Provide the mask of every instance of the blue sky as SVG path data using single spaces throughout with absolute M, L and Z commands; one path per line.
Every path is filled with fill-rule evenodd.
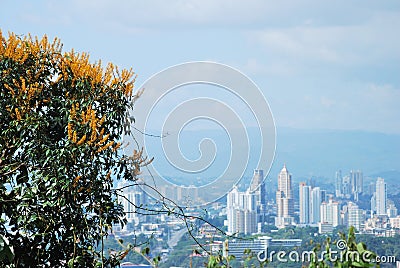
M 246 74 L 261 88 L 271 107 L 277 126 L 297 128 L 361 130 L 400 134 L 400 36 L 397 32 L 400 27 L 400 1 L 394 1 L 227 1 L 204 0 L 200 1 L 93 1 L 1 1 L 0 28 L 4 33 L 11 31 L 20 34 L 47 35 L 52 38 L 56 36 L 61 39 L 66 50 L 89 51 L 93 60 L 101 59 L 106 62 L 111 61 L 122 67 L 132 67 L 138 75 L 138 86 L 153 74 L 169 66 L 189 61 L 209 60 L 231 65 Z

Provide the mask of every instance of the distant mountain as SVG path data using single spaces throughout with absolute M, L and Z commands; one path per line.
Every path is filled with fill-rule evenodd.
M 304 130 L 288 128 L 277 128 L 277 145 L 275 159 L 269 175 L 273 182 L 285 162 L 295 181 L 302 178 L 321 177 L 332 181 L 336 171 L 340 169 L 345 176 L 350 170 L 362 170 L 365 175 L 371 177 L 380 176 L 385 177 L 389 180 L 394 180 L 400 176 L 400 135 L 393 135 L 380 133 L 359 131 L 325 130 Z M 229 138 L 226 132 L 221 130 L 200 130 L 198 131 L 185 131 L 181 133 L 179 141 L 180 149 L 188 159 L 195 160 L 201 156 L 199 149 L 199 142 L 204 138 L 210 137 L 217 146 L 217 152 L 213 164 L 203 173 L 187 174 L 169 165 L 168 160 L 164 157 L 162 147 L 155 142 L 147 143 L 147 148 L 150 155 L 155 157 L 154 165 L 162 176 L 181 178 L 191 177 L 214 178 L 223 171 L 230 159 L 230 147 Z M 248 128 L 247 132 L 249 136 L 251 155 L 244 176 L 251 177 L 253 171 L 256 167 L 261 144 L 257 128 Z M 164 142 L 175 142 L 178 136 L 173 134 Z M 235 151 L 244 152 L 245 140 Z M 263 168 L 267 169 L 267 162 Z
M 376 174 L 390 170 L 400 170 L 400 135 L 393 135 L 378 133 L 359 131 L 317 130 L 303 130 L 284 128 L 280 128 L 277 132 L 277 151 L 275 164 L 282 165 L 281 163 L 286 162 L 294 176 L 318 176 L 333 177 L 337 170 L 341 169 L 343 174 L 347 173 L 351 170 L 362 170 L 365 175 Z

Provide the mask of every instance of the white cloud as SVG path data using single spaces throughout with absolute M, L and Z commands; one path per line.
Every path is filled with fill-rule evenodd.
M 384 13 L 372 18 L 366 23 L 361 25 L 339 26 L 301 26 L 284 29 L 270 29 L 253 31 L 249 36 L 250 39 L 260 43 L 267 53 L 276 53 L 283 58 L 288 58 L 297 59 L 308 62 L 311 61 L 317 61 L 329 63 L 338 63 L 348 65 L 374 62 L 383 58 L 400 59 L 400 39 L 396 33 L 400 26 L 400 13 Z
M 39 9 L 39 13 L 47 11 L 47 15 L 57 19 L 66 14 L 75 20 L 84 21 L 92 27 L 104 26 L 110 23 L 126 28 L 145 28 L 154 30 L 177 29 L 181 28 L 192 29 L 197 27 L 257 29 L 268 28 L 282 28 L 303 25 L 324 26 L 331 25 L 353 25 L 361 23 L 367 18 L 378 12 L 392 9 L 398 5 L 396 1 L 387 1 L 378 5 L 373 1 L 364 1 L 362 6 L 356 1 L 352 2 L 341 0 L 330 3 L 310 0 L 294 1 L 285 0 L 281 1 L 250 0 L 246 1 L 236 0 L 181 0 L 173 1 L 155 0 L 139 1 L 121 0 L 117 1 L 101 0 L 91 0 L 81 1 L 77 0 L 66 2 L 53 1 L 47 0 L 41 5 L 34 3 Z M 25 12 L 35 12 L 34 8 Z
M 325 90 L 318 93 L 310 94 L 300 94 L 293 91 L 293 94 L 288 94 L 284 101 L 291 105 L 290 109 L 277 110 L 272 107 L 277 120 L 278 125 L 299 128 L 316 128 L 339 129 L 364 130 L 388 133 L 400 133 L 400 126 L 398 122 L 400 115 L 399 102 L 400 104 L 400 89 L 388 84 L 364 84 L 350 83 L 347 87 L 341 88 L 331 92 Z M 299 95 L 304 96 L 299 99 Z
M 163 67 L 189 60 L 203 60 L 209 58 L 232 65 L 242 71 L 257 83 L 271 101 L 271 107 L 279 124 L 297 127 L 330 128 L 387 129 L 392 132 L 400 132 L 398 121 L 400 114 L 398 106 L 400 81 L 398 75 L 400 56 L 400 36 L 396 33 L 400 27 L 400 4 L 398 0 L 380 2 L 373 0 L 365 0 L 362 5 L 357 1 L 340 0 L 332 2 L 306 0 L 298 1 L 274 1 L 254 0 L 248 1 L 212 0 L 164 1 L 160 0 L 138 1 L 122 0 L 118 1 L 96 0 L 63 2 L 44 0 L 38 2 L 22 1 L 17 4 L 6 4 L 0 11 L 0 22 L 3 32 L 10 30 L 19 33 L 47 34 L 61 37 L 66 46 L 72 46 L 82 51 L 90 50 L 94 58 L 100 58 L 131 67 L 133 62 L 141 80 Z

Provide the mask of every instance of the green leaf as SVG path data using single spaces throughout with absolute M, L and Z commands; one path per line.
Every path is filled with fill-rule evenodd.
M 363 253 L 366 249 L 366 245 L 363 243 L 361 242 L 357 244 L 357 250 L 359 253 Z
M 69 268 L 73 268 L 74 266 L 74 259 L 70 259 L 68 262 L 68 266 Z
M 7 239 L 5 238 L 0 234 L 0 263 L 6 260 L 11 263 L 15 256 L 14 253 L 13 248 L 9 246 Z
M 367 266 L 363 263 L 359 262 L 353 262 L 351 263 L 352 267 L 369 267 L 368 266 L 367 264 Z

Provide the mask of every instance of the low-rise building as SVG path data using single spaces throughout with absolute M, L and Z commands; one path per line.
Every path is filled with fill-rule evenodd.
M 396 229 L 400 229 L 400 214 L 399 216 L 392 218 L 389 219 L 390 225 L 391 227 Z
M 244 250 L 251 250 L 252 253 L 257 255 L 260 251 L 268 252 L 268 248 L 273 247 L 300 247 L 302 243 L 302 239 L 273 239 L 267 236 L 261 236 L 251 240 L 245 239 L 241 239 L 227 240 L 224 242 L 223 249 L 223 256 L 226 257 L 230 255 L 234 255 L 238 259 L 244 257 Z
M 333 227 L 332 223 L 325 222 L 321 222 L 319 223 L 318 224 L 318 230 L 319 234 L 331 234 L 333 231 Z

